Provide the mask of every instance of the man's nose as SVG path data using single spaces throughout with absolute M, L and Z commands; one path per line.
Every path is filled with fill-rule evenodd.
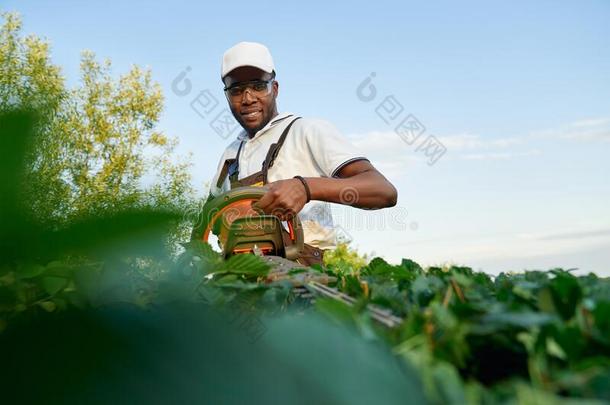
M 254 97 L 250 89 L 248 87 L 244 92 L 242 98 L 242 104 L 251 104 L 255 102 L 256 101 L 256 97 Z

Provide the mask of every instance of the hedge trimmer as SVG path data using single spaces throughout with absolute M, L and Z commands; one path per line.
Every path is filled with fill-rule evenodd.
M 276 216 L 266 214 L 253 206 L 266 192 L 266 188 L 256 187 L 242 187 L 234 189 L 216 197 L 205 204 L 192 234 L 192 239 L 210 243 L 212 233 L 217 236 L 222 255 L 227 259 L 234 255 L 253 254 L 259 256 L 273 268 L 267 275 L 264 281 L 270 283 L 281 281 L 288 281 L 300 296 L 323 297 L 343 302 L 349 306 L 355 305 L 356 299 L 328 286 L 337 279 L 324 273 L 295 262 L 304 247 L 304 232 L 299 218 L 296 214 L 286 225 Z M 401 323 L 402 319 L 395 316 L 389 311 L 369 304 L 366 309 L 371 318 L 387 327 L 395 327 Z

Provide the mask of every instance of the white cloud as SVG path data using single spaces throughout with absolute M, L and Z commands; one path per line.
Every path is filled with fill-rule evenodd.
M 364 134 L 355 134 L 350 136 L 351 141 L 365 153 L 380 169 L 385 169 L 389 175 L 403 173 L 405 169 L 417 163 L 425 163 L 426 159 L 424 155 L 416 152 L 419 139 L 413 144 L 409 145 L 393 131 L 372 131 Z M 473 160 L 487 160 L 508 159 L 539 154 L 538 150 L 514 151 L 512 149 L 524 143 L 524 137 L 491 138 L 473 134 L 464 133 L 455 135 L 441 136 L 436 138 L 447 148 L 448 154 L 459 158 Z M 422 134 L 421 139 L 425 139 L 428 135 Z
M 506 149 L 506 148 L 521 144 L 523 143 L 523 139 L 519 137 L 499 138 L 500 139 L 482 137 L 478 135 L 470 134 L 460 134 L 456 135 L 444 136 L 438 138 L 449 150 L 453 151 L 472 150 Z
M 580 229 L 575 229 L 553 232 L 530 234 L 522 234 L 518 235 L 521 239 L 546 241 L 553 240 L 566 240 L 583 239 L 606 238 L 610 236 L 610 228 L 584 228 Z
M 414 153 L 415 147 L 407 145 L 397 134 L 391 131 L 374 131 L 363 134 L 356 134 L 349 136 L 351 142 L 362 151 L 365 156 L 370 159 L 375 166 L 385 175 L 391 178 L 399 177 L 405 173 L 405 170 L 411 167 L 419 161 L 424 161 L 424 157 Z
M 570 123 L 554 129 L 533 132 L 531 135 L 538 138 L 546 138 L 563 139 L 586 142 L 610 142 L 610 118 L 601 117 L 603 118 L 594 118 L 581 120 Z
M 574 122 L 570 125 L 573 127 L 587 128 L 590 127 L 597 127 L 604 126 L 610 124 L 610 118 L 598 118 L 596 119 L 587 119 Z
M 535 131 L 525 136 L 517 136 L 498 138 L 468 133 L 462 133 L 436 137 L 447 149 L 447 157 L 468 160 L 507 160 L 539 155 L 542 153 L 540 149 L 532 148 L 531 141 L 538 139 L 563 139 L 577 141 L 593 141 L 610 142 L 610 118 L 603 117 L 580 120 L 556 128 L 540 131 Z M 423 164 L 427 161 L 424 155 L 416 152 L 420 139 L 410 146 L 392 130 L 387 131 L 373 131 L 362 134 L 353 134 L 349 137 L 353 143 L 362 150 L 364 154 L 372 160 L 374 164 L 390 176 L 400 176 L 405 170 L 418 163 Z M 429 135 L 421 134 L 421 141 Z
M 391 131 L 373 131 L 363 134 L 356 134 L 350 136 L 352 143 L 365 152 L 382 156 L 387 156 L 389 152 L 392 155 L 403 155 L 411 149 L 397 134 Z
M 475 153 L 465 154 L 461 155 L 461 158 L 467 160 L 507 160 L 515 158 L 540 155 L 542 153 L 536 149 L 526 151 L 520 152 L 501 152 L 479 153 Z

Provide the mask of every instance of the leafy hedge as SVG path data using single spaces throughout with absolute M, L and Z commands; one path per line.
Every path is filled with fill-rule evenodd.
M 578 277 L 565 270 L 558 269 L 491 276 L 466 267 L 430 268 L 424 270 L 415 262 L 405 258 L 400 265 L 390 265 L 379 257 L 355 273 L 345 270 L 345 264 L 337 263 L 329 269 L 320 270 L 338 278 L 335 287 L 360 300 L 353 309 L 335 301 L 317 300 L 314 308 L 366 338 L 379 340 L 390 346 L 395 354 L 417 369 L 429 400 L 438 403 L 493 403 L 517 400 L 521 403 L 552 403 L 566 397 L 610 399 L 610 280 L 599 278 L 593 274 Z M 290 287 L 284 284 L 261 285 L 260 280 L 262 269 L 255 266 L 255 258 L 249 270 L 230 271 L 225 262 L 212 281 L 204 284 L 205 288 L 219 288 L 224 291 L 223 298 L 246 299 L 261 310 L 295 306 L 303 311 L 302 301 L 290 295 Z M 369 319 L 363 309 L 368 302 L 387 308 L 406 320 L 395 330 L 380 328 Z M 205 246 L 191 246 L 187 256 L 210 257 Z M 195 261 L 198 274 L 209 273 L 208 260 Z

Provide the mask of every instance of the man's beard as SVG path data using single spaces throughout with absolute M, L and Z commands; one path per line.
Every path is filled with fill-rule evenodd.
M 251 138 L 259 131 L 265 127 L 274 117 L 278 113 L 274 113 L 276 110 L 276 106 L 275 101 L 269 111 L 270 111 L 266 116 L 263 110 L 263 118 L 260 124 L 253 128 L 247 127 L 242 119 L 241 114 L 237 113 L 234 110 L 233 113 L 234 117 L 249 136 Z

